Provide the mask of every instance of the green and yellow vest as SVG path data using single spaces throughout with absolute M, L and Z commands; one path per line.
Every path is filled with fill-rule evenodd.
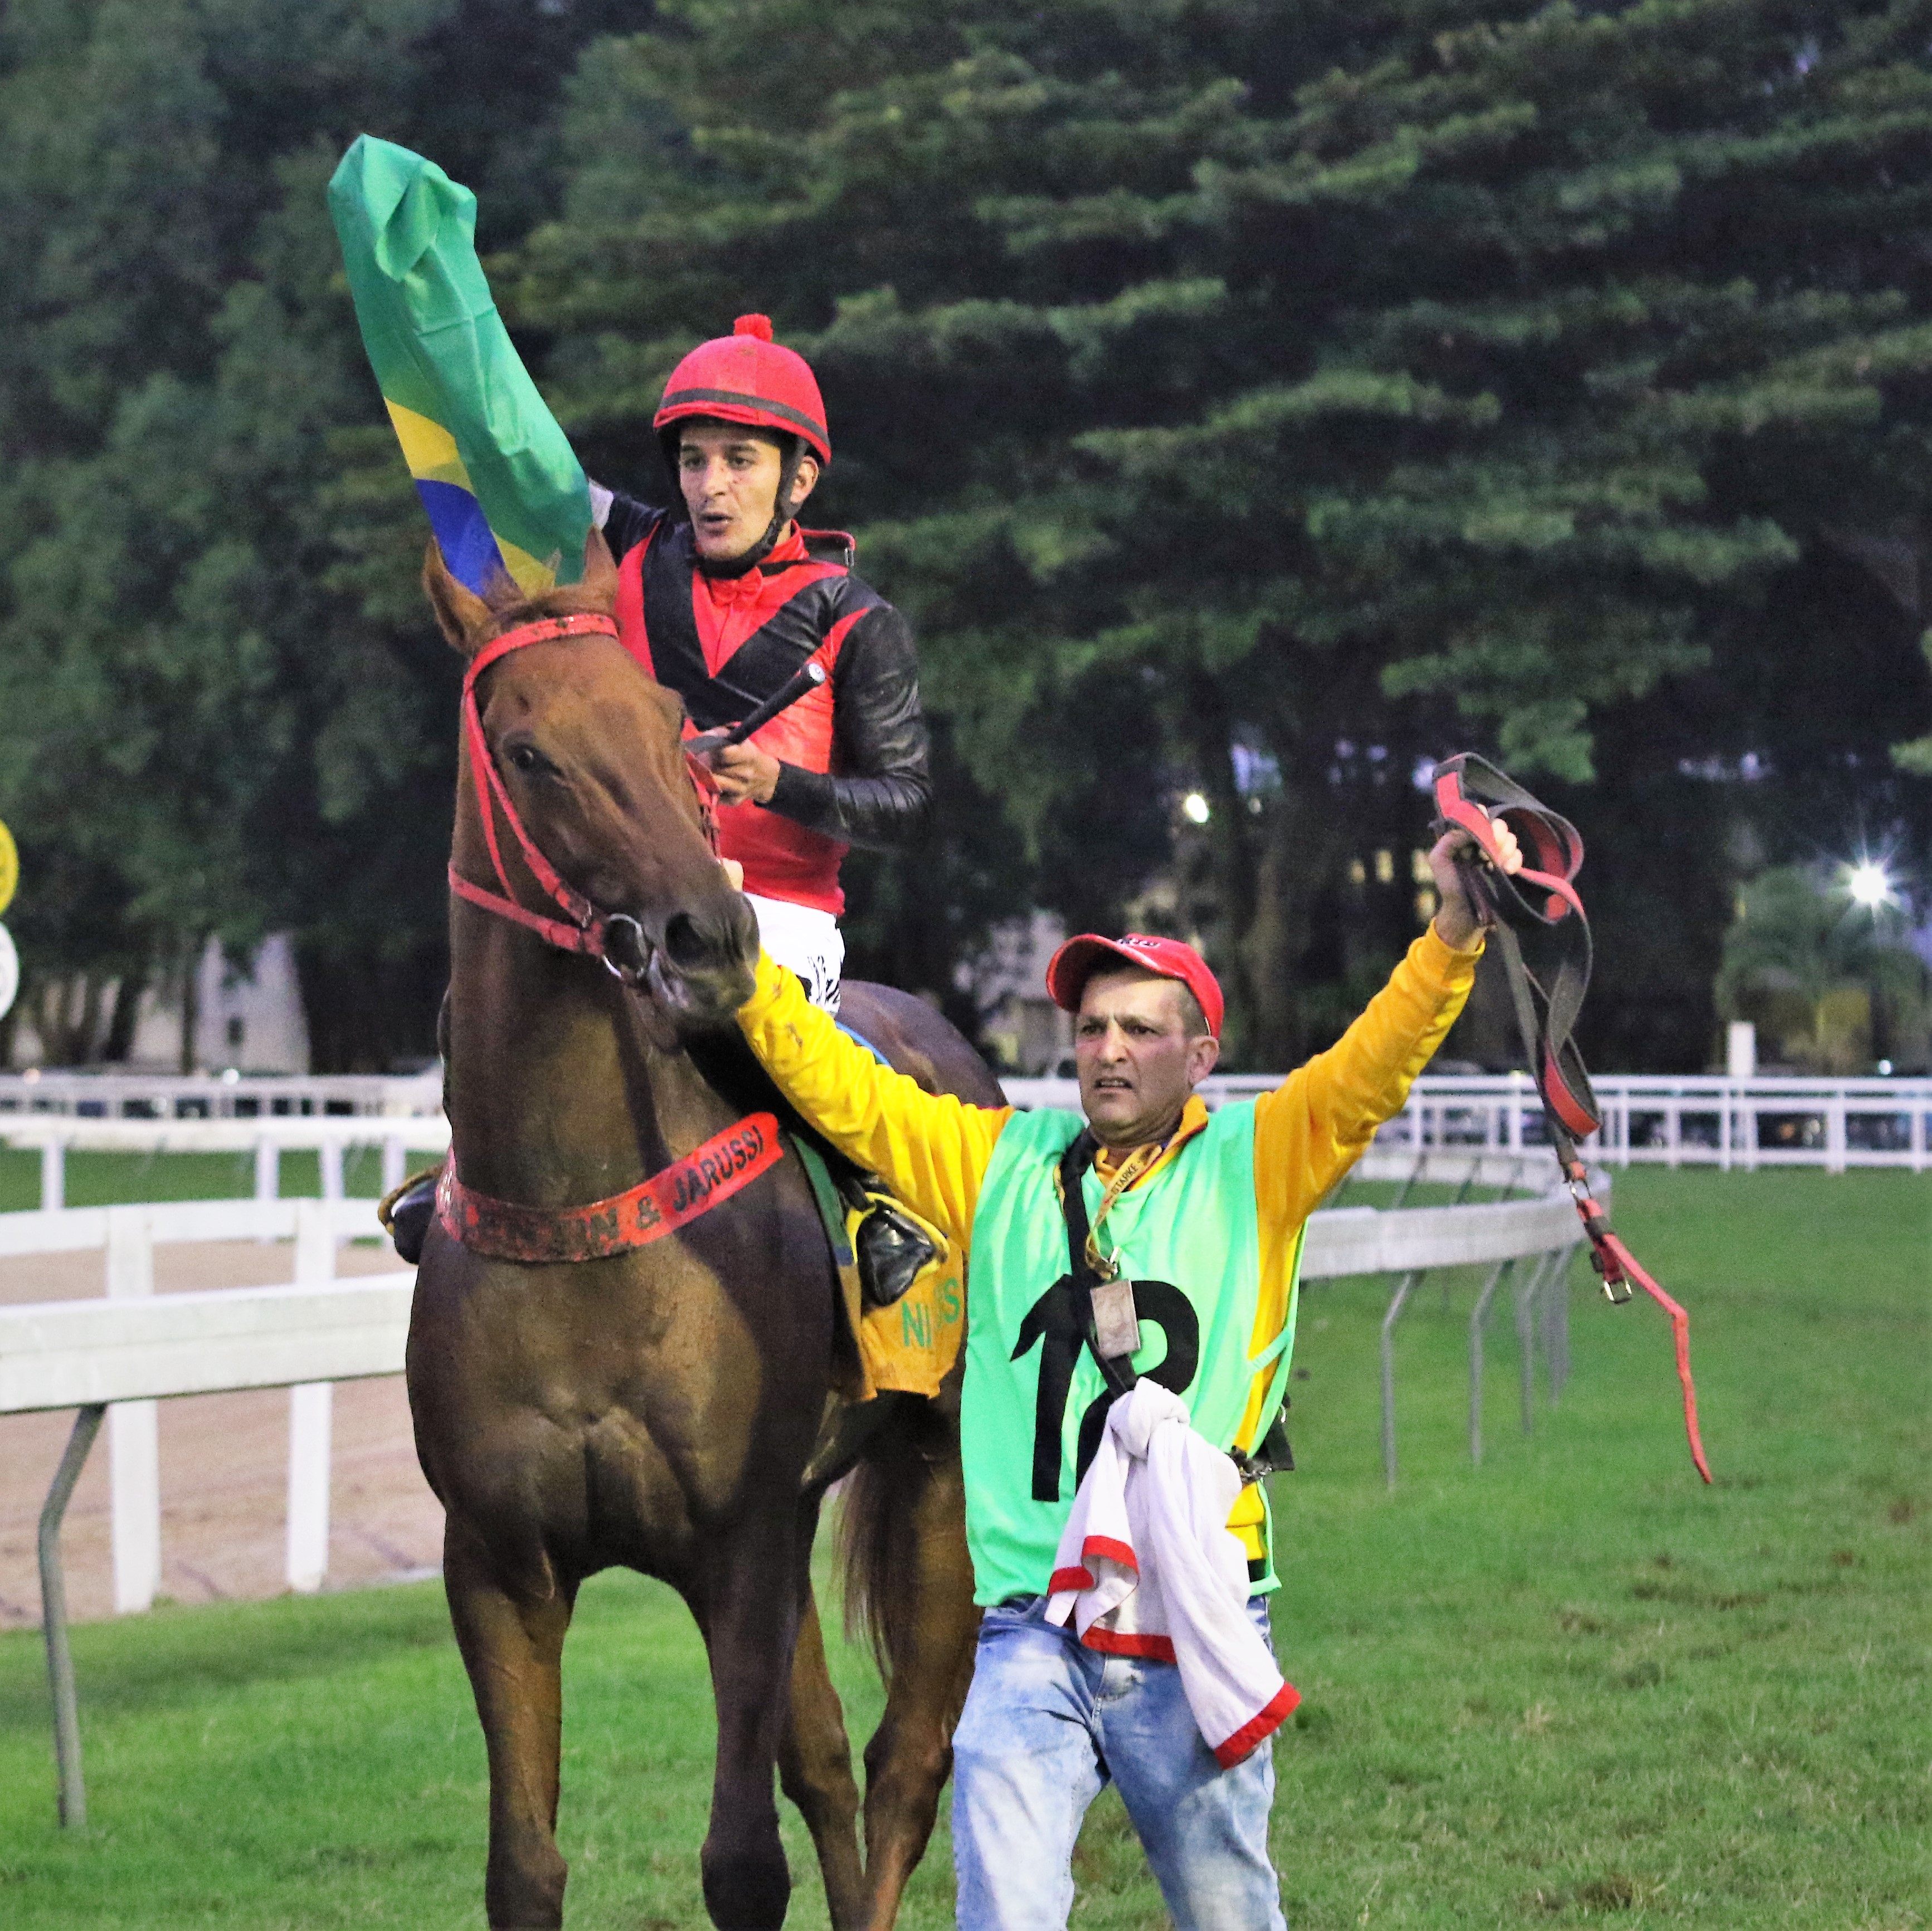
M 998 1138 L 979 1197 L 972 1234 L 962 1426 L 968 1537 L 980 1605 L 1045 1591 L 1078 1480 L 1097 1444 L 1108 1400 L 1069 1275 L 1066 1233 L 1054 1182 L 1058 1162 L 1084 1124 L 1077 1113 L 1044 1111 L 1015 1115 Z M 1291 1292 L 1282 1332 L 1252 1355 L 1261 1266 L 1252 1103 L 1225 1105 L 1162 1166 L 1114 1203 L 1099 1237 L 1134 1288 L 1143 1341 L 1133 1367 L 1186 1400 L 1196 1429 L 1220 1447 L 1252 1448 L 1279 1414 L 1288 1369 L 1298 1295 Z M 1250 1439 L 1236 1443 L 1256 1374 L 1271 1372 L 1264 1405 Z M 1090 1216 L 1100 1206 L 1102 1183 L 1090 1168 L 1083 1181 Z M 1250 1567 L 1257 1591 L 1276 1586 L 1266 1556 Z

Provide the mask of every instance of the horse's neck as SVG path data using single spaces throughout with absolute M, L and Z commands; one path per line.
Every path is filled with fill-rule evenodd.
M 458 1171 L 466 1183 L 496 1198 L 543 1207 L 581 1204 L 622 1192 L 727 1124 L 730 1114 L 670 1037 L 654 1038 L 652 1019 L 635 995 L 593 960 L 554 951 L 506 922 L 460 906 L 453 921 L 448 1102 Z

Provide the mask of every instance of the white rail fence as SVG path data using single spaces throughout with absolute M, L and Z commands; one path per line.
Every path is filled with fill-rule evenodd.
M 404 1180 L 410 1153 L 442 1153 L 450 1142 L 448 1123 L 440 1114 L 414 1116 L 388 1114 L 154 1118 L 111 1118 L 58 1114 L 0 1114 L 0 1144 L 40 1151 L 41 1211 L 58 1211 L 65 1204 L 67 1153 L 70 1151 L 253 1154 L 254 1199 L 269 1202 L 279 1198 L 281 1155 L 292 1150 L 314 1151 L 318 1156 L 322 1198 L 334 1202 L 344 1198 L 344 1160 L 347 1149 L 372 1147 L 381 1148 L 381 1191 L 386 1194 Z
M 1593 1075 L 1593 1086 L 1604 1109 L 1604 1129 L 1588 1145 L 1592 1156 L 1606 1164 L 1712 1165 L 1726 1170 L 1802 1165 L 1841 1171 L 1852 1167 L 1892 1167 L 1923 1172 L 1931 1162 L 1928 1122 L 1932 1122 L 1932 1080 L 1918 1078 L 1824 1079 L 1793 1077 Z M 1526 1075 L 1428 1075 L 1416 1080 L 1406 1108 L 1381 1131 L 1382 1146 L 1520 1150 L 1543 1144 L 1540 1109 Z M 1011 1079 L 1004 1083 L 1009 1098 L 1018 1106 L 1078 1106 L 1077 1084 L 1070 1079 Z M 1280 1075 L 1214 1075 L 1202 1088 L 1211 1105 L 1272 1090 Z
M 52 1114 L 108 1119 L 222 1119 L 290 1116 L 407 1115 L 440 1112 L 442 1097 L 440 1070 L 434 1068 L 406 1076 L 196 1074 L 185 1075 L 32 1069 L 22 1072 L 0 1072 L 0 1117 L 14 1113 Z
M 401 1372 L 414 1276 L 410 1270 L 345 1281 L 333 1279 L 338 1243 L 379 1231 L 370 1201 L 258 1199 L 0 1213 L 0 1256 L 98 1249 L 104 1254 L 104 1297 L 0 1307 L 0 1414 L 76 1408 L 76 1422 L 40 1517 L 38 1549 L 62 1821 L 84 1822 L 86 1801 L 58 1538 L 67 1505 L 104 1417 L 109 1424 L 114 1599 L 118 1612 L 145 1610 L 158 1591 L 161 1565 L 157 1402 L 181 1396 L 284 1386 L 291 1390 L 286 1570 L 291 1589 L 319 1590 L 327 1573 L 332 1383 Z M 1430 1270 L 1475 1264 L 1490 1268 L 1471 1323 L 1470 1451 L 1480 1461 L 1484 1326 L 1498 1290 L 1514 1276 L 1525 1432 L 1531 1426 L 1538 1332 L 1552 1402 L 1568 1377 L 1566 1273 L 1579 1228 L 1567 1194 L 1552 1190 L 1554 1166 L 1536 1156 L 1468 1150 L 1376 1150 L 1356 1170 L 1363 1178 L 1402 1183 L 1396 1207 L 1334 1207 L 1312 1216 L 1304 1249 L 1304 1280 L 1384 1273 L 1395 1282 L 1382 1328 L 1382 1449 L 1388 1481 L 1396 1477 L 1394 1332 L 1406 1301 Z M 153 1248 L 158 1243 L 293 1239 L 293 1284 L 280 1288 L 154 1294 Z M 1399 1203 L 1416 1183 L 1456 1187 L 1452 1204 L 1408 1209 Z M 1502 1197 L 1472 1201 L 1479 1188 Z
M 119 1612 L 151 1607 L 160 1580 L 160 1522 L 157 1402 L 180 1396 L 286 1386 L 291 1390 L 285 1574 L 292 1590 L 316 1591 L 327 1574 L 334 1382 L 401 1372 L 414 1271 L 337 1281 L 334 1251 L 340 1240 L 380 1232 L 371 1201 L 300 1199 L 156 1204 L 0 1215 L 0 1256 L 100 1249 L 105 1256 L 105 1297 L 0 1306 L 0 1414 L 77 1408 L 74 1431 L 40 1516 L 38 1555 L 62 1822 L 81 1824 L 86 1810 L 59 1540 L 65 1509 L 104 1417 L 109 1424 L 114 1600 Z M 290 1286 L 154 1295 L 153 1251 L 157 1243 L 293 1238 L 294 1281 Z

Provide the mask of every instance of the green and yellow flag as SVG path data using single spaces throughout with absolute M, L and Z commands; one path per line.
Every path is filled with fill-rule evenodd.
M 431 162 L 397 145 L 363 135 L 349 148 L 329 184 L 329 207 L 341 244 L 362 340 L 445 561 L 452 575 L 479 595 L 506 572 L 526 595 L 580 578 L 592 511 L 586 474 L 518 355 L 500 318 L 475 248 L 476 197 Z

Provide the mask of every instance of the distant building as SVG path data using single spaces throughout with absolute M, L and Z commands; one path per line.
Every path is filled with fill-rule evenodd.
M 197 1070 L 306 1074 L 310 1069 L 310 1048 L 292 935 L 280 932 L 265 939 L 244 971 L 231 968 L 218 943 L 211 938 L 198 963 L 193 1060 Z M 182 991 L 178 974 L 142 992 L 126 1065 L 134 1072 L 172 1072 L 179 1069 L 182 1056 Z M 56 1057 L 85 1063 L 97 1061 L 103 1042 L 98 1037 L 59 1055 L 48 1052 L 29 1006 L 22 1009 L 14 1031 L 12 1060 L 16 1068 L 55 1063 Z M 116 988 L 110 985 L 96 1000 L 104 1032 Z M 70 1003 L 76 1010 L 84 1003 L 78 996 Z
M 1050 1075 L 1071 1071 L 1073 1048 L 1071 1015 L 1060 1010 L 1047 996 L 1044 983 L 1046 964 L 1066 935 L 1061 923 L 1050 913 L 1036 910 L 1028 917 L 995 928 L 987 949 L 958 969 L 956 985 L 973 998 L 982 1018 L 980 1043 L 987 1054 L 998 1056 L 1002 1070 L 1026 1076 Z

